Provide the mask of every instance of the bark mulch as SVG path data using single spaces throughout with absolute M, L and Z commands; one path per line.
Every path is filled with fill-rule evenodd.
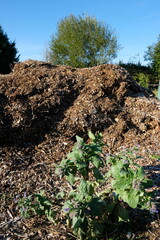
M 61 188 L 65 187 L 65 181 L 60 182 L 54 173 L 55 165 L 61 161 L 72 148 L 76 139 L 75 136 L 79 135 L 87 140 L 87 133 L 89 129 L 93 132 L 100 131 L 103 135 L 104 141 L 108 146 L 103 150 L 107 153 L 115 153 L 124 148 L 139 146 L 138 154 L 144 158 L 136 161 L 143 166 L 146 172 L 154 181 L 154 187 L 156 194 L 157 209 L 159 210 L 160 192 L 160 101 L 153 96 L 153 94 L 136 84 L 136 83 L 125 69 L 117 65 L 102 65 L 90 68 L 77 69 L 66 66 L 59 66 L 44 62 L 29 60 L 28 61 L 17 63 L 10 74 L 4 75 L 0 75 L 0 239 L 7 240 L 36 239 L 74 239 L 71 233 L 67 232 L 64 225 L 61 223 L 57 226 L 50 222 L 44 217 L 34 217 L 30 219 L 23 219 L 20 214 L 17 208 L 17 200 L 24 196 L 24 194 L 29 195 L 44 190 L 49 198 L 52 199 L 56 191 Z M 147 224 L 146 230 L 144 227 L 144 218 L 139 216 L 137 222 L 135 222 L 135 232 L 130 239 L 145 239 L 156 240 L 160 239 L 160 234 L 159 229 L 160 225 L 159 214 Z

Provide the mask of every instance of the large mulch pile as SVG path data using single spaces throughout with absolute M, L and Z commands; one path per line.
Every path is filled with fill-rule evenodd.
M 57 227 L 53 224 L 47 221 L 45 217 L 40 218 L 36 217 L 27 220 L 21 219 L 15 199 L 21 198 L 24 194 L 29 195 L 44 190 L 51 199 L 55 190 L 65 183 L 60 183 L 54 174 L 55 164 L 62 160 L 72 148 L 77 135 L 84 137 L 87 141 L 87 133 L 89 129 L 93 132 L 99 131 L 103 133 L 104 141 L 108 147 L 105 148 L 106 153 L 114 153 L 125 147 L 139 146 L 139 153 L 144 159 L 137 162 L 145 167 L 146 173 L 150 175 L 154 181 L 154 186 L 156 193 L 156 200 L 158 203 L 160 196 L 160 166 L 158 157 L 151 158 L 151 156 L 160 155 L 160 101 L 155 98 L 150 92 L 136 84 L 129 74 L 125 69 L 115 65 L 102 65 L 90 68 L 77 69 L 65 66 L 59 66 L 44 62 L 29 60 L 28 61 L 17 63 L 10 74 L 4 75 L 0 75 L 0 239 L 7 240 L 18 239 L 16 240 L 27 239 L 66 239 L 67 234 L 65 227 L 61 225 Z M 160 239 L 159 227 L 160 222 L 157 216 L 144 233 L 142 229 L 138 229 L 140 235 L 144 235 L 144 239 L 156 240 Z

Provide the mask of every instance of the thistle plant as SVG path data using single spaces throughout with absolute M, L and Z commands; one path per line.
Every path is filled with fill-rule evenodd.
M 118 155 L 110 155 L 106 157 L 103 152 L 103 148 L 104 144 L 100 132 L 95 135 L 91 132 L 88 133 L 90 140 L 86 144 L 82 137 L 76 136 L 77 141 L 74 146 L 72 151 L 67 155 L 66 159 L 63 159 L 59 165 L 57 165 L 55 173 L 59 175 L 60 181 L 66 179 L 69 185 L 69 190 L 67 189 L 60 192 L 56 195 L 54 205 L 58 202 L 60 207 L 62 204 L 62 214 L 68 229 L 71 229 L 77 238 L 81 240 L 95 240 L 106 236 L 106 235 L 111 227 L 114 231 L 121 222 L 129 222 L 130 218 L 130 208 L 149 209 L 151 208 L 151 193 L 145 190 L 152 185 L 152 181 L 146 177 L 142 167 L 133 162 L 135 157 L 132 150 L 128 150 Z M 41 215 L 45 214 L 50 221 L 56 219 L 56 213 L 52 209 L 53 202 L 52 204 L 43 194 L 35 195 L 36 199 L 32 202 L 23 202 L 28 204 L 27 212 L 31 210 L 35 213 Z M 108 169 L 105 173 L 103 169 Z

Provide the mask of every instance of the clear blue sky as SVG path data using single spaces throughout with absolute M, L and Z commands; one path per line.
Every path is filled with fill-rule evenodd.
M 136 62 L 139 60 L 143 63 L 143 57 L 148 45 L 150 45 L 157 41 L 158 36 L 160 33 L 160 0 L 25 0 L 2 0 L 0 6 L 1 9 L 0 14 L 0 24 L 5 32 L 6 32 L 10 40 L 16 42 L 16 48 L 18 49 L 20 56 L 20 62 L 29 59 L 44 60 L 44 53 L 52 34 L 56 32 L 58 22 L 64 17 L 70 14 L 79 15 L 85 13 L 96 18 L 98 21 L 102 21 L 111 26 L 111 28 L 115 30 L 118 36 L 119 42 L 122 47 L 115 62 L 122 60 L 126 62 L 135 60 Z

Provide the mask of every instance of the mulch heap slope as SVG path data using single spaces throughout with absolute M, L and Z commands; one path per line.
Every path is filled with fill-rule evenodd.
M 46 62 L 29 60 L 24 62 L 16 63 L 11 73 L 6 75 L 0 75 L 0 196 L 1 205 L 0 210 L 0 222 L 2 222 L 0 229 L 1 236 L 5 236 L 9 239 L 66 239 L 59 235 L 53 234 L 53 229 L 47 228 L 42 225 L 36 226 L 36 221 L 33 221 L 32 226 L 33 231 L 21 222 L 17 220 L 18 213 L 14 199 L 20 197 L 25 193 L 28 195 L 43 189 L 51 196 L 54 192 L 54 187 L 60 185 L 54 174 L 54 164 L 62 160 L 72 148 L 77 135 L 87 139 L 87 133 L 89 129 L 93 132 L 100 131 L 103 135 L 104 141 L 107 145 L 105 151 L 110 153 L 118 151 L 123 147 L 131 147 L 139 145 L 139 151 L 144 159 L 141 163 L 145 166 L 157 165 L 157 160 L 147 158 L 152 155 L 160 155 L 160 101 L 153 97 L 153 95 L 136 83 L 125 69 L 117 65 L 102 65 L 89 68 L 78 69 L 65 66 L 52 65 Z

